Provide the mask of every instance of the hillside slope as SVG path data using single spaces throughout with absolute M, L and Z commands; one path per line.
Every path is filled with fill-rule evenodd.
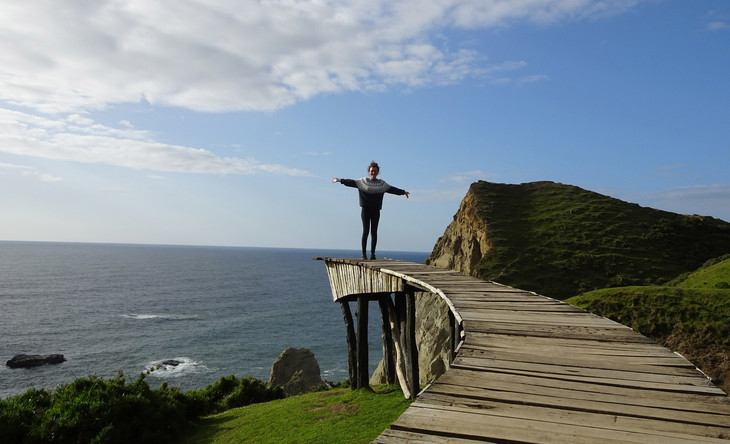
M 726 391 L 730 393 L 730 256 L 726 256 L 707 263 L 694 272 L 686 274 L 664 286 L 629 287 L 598 290 L 568 299 L 567 302 L 626 325 L 653 339 L 670 349 L 679 352 L 701 369 Z
M 659 285 L 683 273 L 696 269 L 706 261 L 730 252 L 730 223 L 710 217 L 681 215 L 640 206 L 573 186 L 550 182 L 537 182 L 514 185 L 480 181 L 471 185 L 452 222 L 438 241 L 426 263 L 457 270 L 466 274 L 562 299 L 600 288 L 634 285 Z

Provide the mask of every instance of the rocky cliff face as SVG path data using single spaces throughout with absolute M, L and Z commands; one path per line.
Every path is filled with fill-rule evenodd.
M 419 383 L 422 387 L 442 375 L 449 368 L 451 348 L 450 341 L 450 329 L 448 311 L 450 307 L 438 296 L 428 292 L 416 292 L 416 342 L 418 351 L 419 373 Z M 382 359 L 369 381 L 371 385 L 378 385 L 386 382 Z
M 491 246 L 487 234 L 487 224 L 477 212 L 477 196 L 470 187 L 452 221 L 446 229 L 443 236 L 438 239 L 426 263 L 442 268 L 454 270 L 466 275 L 476 276 L 476 267 Z
M 503 184 L 480 181 L 471 185 L 454 218 L 436 244 L 425 263 L 563 300 L 596 289 L 637 285 L 660 285 L 683 273 L 696 269 L 706 261 L 730 252 L 730 223 L 710 217 L 682 215 L 640 206 L 573 186 L 551 182 L 536 182 L 521 184 Z

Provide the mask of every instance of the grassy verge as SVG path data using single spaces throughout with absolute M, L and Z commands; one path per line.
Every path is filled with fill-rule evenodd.
M 723 388 L 726 392 L 730 391 L 730 290 L 722 288 L 681 288 L 652 286 L 650 287 L 628 287 L 598 290 L 565 300 L 570 303 L 628 326 L 653 339 L 672 350 L 678 351 L 712 378 L 717 385 Z
M 410 404 L 398 388 L 391 386 L 380 386 L 373 391 L 363 390 L 337 389 L 321 392 L 317 392 L 235 409 L 207 417 L 195 423 L 185 435 L 182 444 L 203 444 L 245 442 L 256 443 L 365 443 L 373 440 L 405 411 Z

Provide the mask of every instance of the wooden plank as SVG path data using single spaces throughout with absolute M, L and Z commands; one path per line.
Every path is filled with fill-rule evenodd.
M 509 442 L 535 442 L 539 443 L 550 442 L 575 443 L 638 443 L 685 444 L 692 442 L 723 443 L 723 439 L 686 435 L 682 435 L 665 432 L 629 432 L 597 428 L 584 425 L 568 425 L 557 422 L 528 420 L 515 418 L 492 416 L 478 412 L 455 411 L 442 408 L 435 408 L 413 405 L 390 427 L 393 429 L 410 431 L 462 438 L 503 440 Z
M 547 395 L 522 393 L 517 399 L 514 393 L 471 387 L 443 384 L 434 384 L 427 392 L 432 395 L 437 394 L 450 397 L 454 400 L 466 399 L 473 403 L 477 401 L 488 401 L 499 404 L 516 405 L 523 407 L 525 411 L 530 410 L 528 406 L 562 410 L 566 412 L 586 412 L 599 414 L 667 421 L 685 425 L 716 426 L 723 428 L 730 433 L 730 420 L 727 415 L 683 410 L 674 410 L 670 408 L 649 406 L 639 406 L 619 402 L 615 403 L 604 401 L 600 398 L 592 399 L 579 399 L 556 396 L 555 394 Z M 537 416 L 532 419 L 543 419 Z M 429 398 L 424 394 L 425 399 Z
M 478 344 L 465 343 L 462 347 L 464 356 L 473 355 L 477 352 L 487 353 L 486 356 L 508 360 L 517 360 L 548 363 L 560 363 L 568 365 L 592 365 L 604 368 L 635 368 L 639 371 L 655 371 L 651 369 L 656 367 L 658 372 L 671 371 L 668 369 L 681 369 L 692 374 L 699 372 L 692 363 L 677 355 L 648 356 L 640 355 L 627 355 L 604 353 L 594 353 L 590 350 L 584 354 L 581 349 L 573 350 L 557 346 L 546 346 L 542 349 L 535 347 L 526 348 L 522 347 L 509 348 L 503 347 L 485 346 Z
M 560 325 L 576 327 L 594 327 L 616 329 L 625 329 L 630 330 L 630 328 L 607 319 L 583 314 L 544 312 L 537 314 L 533 312 L 505 311 L 490 311 L 460 310 L 463 321 L 479 321 L 533 325 Z
M 637 433 L 664 433 L 688 439 L 696 437 L 713 438 L 721 438 L 730 432 L 730 428 L 721 424 L 711 422 L 713 418 L 700 418 L 699 423 L 694 423 L 691 416 L 672 418 L 663 415 L 667 409 L 643 409 L 629 408 L 615 412 L 610 410 L 606 413 L 599 411 L 587 410 L 591 407 L 582 404 L 574 405 L 567 409 L 558 405 L 537 406 L 470 398 L 461 398 L 435 393 L 425 393 L 414 405 L 459 412 L 481 412 L 487 415 L 537 421 L 548 421 L 573 426 L 581 426 L 590 425 L 590 427 Z
M 598 383 L 575 381 L 568 381 L 542 377 L 538 375 L 517 375 L 488 372 L 482 372 L 453 368 L 435 382 L 434 387 L 444 384 L 483 389 L 491 392 L 499 391 L 511 394 L 512 399 L 520 399 L 525 394 L 548 395 L 566 399 L 589 400 L 636 406 L 664 408 L 680 411 L 700 412 L 720 414 L 730 418 L 730 399 L 722 394 L 700 395 L 652 390 L 641 387 L 637 388 L 616 387 Z
M 507 301 L 503 302 L 471 301 L 454 301 L 456 306 L 461 310 L 466 311 L 470 311 L 478 313 L 486 313 L 502 311 L 508 311 L 527 312 L 531 313 L 538 312 L 551 312 L 568 314 L 573 313 L 585 314 L 586 313 L 572 306 L 565 304 L 557 304 L 541 302 L 533 302 Z
M 604 356 L 600 359 L 573 354 L 569 356 L 565 354 L 546 353 L 542 354 L 532 353 L 524 353 L 508 351 L 497 351 L 478 349 L 464 346 L 461 350 L 459 356 L 463 358 L 477 358 L 526 363 L 553 365 L 564 367 L 609 370 L 615 370 L 633 373 L 649 373 L 664 376 L 689 376 L 694 377 L 702 375 L 691 363 L 680 359 L 680 365 L 672 366 L 655 365 L 652 360 L 645 363 L 638 359 L 610 359 Z M 555 351 L 560 351 L 559 347 Z
M 558 373 L 537 372 L 533 369 L 516 368 L 506 365 L 496 365 L 488 366 L 482 362 L 464 362 L 458 355 L 450 367 L 474 370 L 482 370 L 517 375 L 534 375 L 542 377 L 566 381 L 571 381 L 601 384 L 609 386 L 651 390 L 659 390 L 683 393 L 704 394 L 725 394 L 722 390 L 714 386 L 704 378 L 687 378 L 683 381 L 646 381 L 628 378 L 629 374 L 615 374 L 616 378 L 609 378 L 608 375 L 596 372 L 592 375 L 579 375 L 565 370 Z
M 405 443 L 410 444 L 429 444 L 433 443 L 446 444 L 463 444 L 486 443 L 496 443 L 496 441 L 488 441 L 481 439 L 474 440 L 470 439 L 449 437 L 399 430 L 387 429 L 371 443 L 378 444 L 383 444 L 396 443 L 401 444 Z
M 595 368 L 588 366 L 567 365 L 558 363 L 552 363 L 548 364 L 537 362 L 515 361 L 485 357 L 470 356 L 459 353 L 453 364 L 470 367 L 513 370 L 567 376 L 573 376 L 595 378 L 603 378 L 611 380 L 630 380 L 635 382 L 662 383 L 674 385 L 698 385 L 712 387 L 712 383 L 704 378 L 699 378 L 700 372 L 689 374 L 665 374 L 647 373 L 625 369 L 613 369 Z
M 524 324 L 497 322 L 477 321 L 464 321 L 463 325 L 465 330 L 469 333 L 476 332 L 534 337 L 549 337 L 569 339 L 577 339 L 586 338 L 601 341 L 632 342 L 637 343 L 654 343 L 647 338 L 637 334 L 631 330 L 627 329 L 585 328 L 586 327 L 572 328 L 569 326 L 532 326 Z
M 594 340 L 587 338 L 562 338 L 508 335 L 474 332 L 469 332 L 465 345 L 510 349 L 521 348 L 531 348 L 540 350 L 546 347 L 556 347 L 568 352 L 575 351 L 584 354 L 600 354 L 631 356 L 662 356 L 675 357 L 679 355 L 654 342 L 650 343 L 620 342 L 607 342 Z

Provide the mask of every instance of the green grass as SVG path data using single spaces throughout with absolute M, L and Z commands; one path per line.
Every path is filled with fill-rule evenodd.
M 730 288 L 730 254 L 722 257 L 706 262 L 701 268 L 691 273 L 687 273 L 680 276 L 667 284 L 681 288 L 709 288 L 726 289 Z
M 715 260 L 710 260 L 694 272 L 684 274 L 663 286 L 636 286 L 596 290 L 565 300 L 570 303 L 628 326 L 665 346 L 682 354 L 714 379 L 715 383 L 726 391 L 730 391 L 730 292 L 726 283 L 730 282 L 730 258 L 724 256 Z
M 266 443 L 365 443 L 373 440 L 405 411 L 410 404 L 399 389 L 393 386 L 380 386 L 373 391 L 365 390 L 335 389 L 322 392 L 317 392 L 235 409 L 204 418 L 191 427 L 180 444 Z

